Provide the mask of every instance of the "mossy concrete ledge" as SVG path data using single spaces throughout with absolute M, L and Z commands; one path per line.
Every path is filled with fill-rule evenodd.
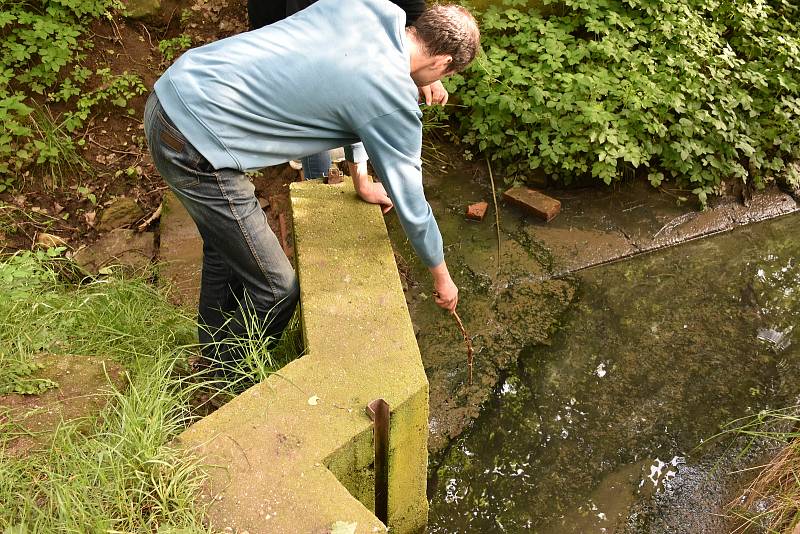
M 428 509 L 426 497 L 428 385 L 380 208 L 360 201 L 348 179 L 343 184 L 327 185 L 312 181 L 292 184 L 292 206 L 306 354 L 188 429 L 178 440 L 198 453 L 209 467 L 210 481 L 204 493 L 213 529 L 254 533 L 329 533 L 337 522 L 357 525 L 355 533 L 385 532 L 388 526 L 393 533 L 421 532 L 426 526 Z M 387 526 L 376 518 L 373 427 L 366 411 L 367 404 L 380 397 L 390 405 Z

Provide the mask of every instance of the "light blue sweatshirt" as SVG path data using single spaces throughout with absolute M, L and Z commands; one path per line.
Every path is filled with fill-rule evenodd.
M 417 87 L 410 76 L 410 53 L 404 28 L 405 13 L 389 0 L 322 0 L 280 22 L 187 51 L 157 81 L 154 88 L 164 109 L 178 128 L 215 168 L 233 168 L 245 171 L 282 163 L 294 158 L 362 141 L 366 153 L 392 200 L 401 223 L 417 253 L 429 268 L 443 262 L 442 238 L 423 191 L 421 171 L 422 129 Z M 349 153 L 350 161 L 364 161 L 364 155 Z

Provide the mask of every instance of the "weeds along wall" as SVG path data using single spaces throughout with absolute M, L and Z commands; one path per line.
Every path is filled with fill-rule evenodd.
M 693 192 L 702 203 L 728 179 L 751 183 L 758 188 L 778 175 L 796 187 L 800 177 L 788 171 L 787 164 L 798 155 L 800 104 L 800 3 L 791 1 L 769 0 L 764 2 L 672 0 L 568 0 L 557 3 L 545 0 L 541 11 L 527 6 L 527 0 L 508 0 L 479 12 L 484 54 L 463 74 L 451 77 L 448 88 L 460 98 L 460 105 L 448 109 L 463 141 L 504 164 L 511 178 L 521 178 L 536 168 L 566 183 L 580 176 L 591 176 L 608 184 L 630 174 L 645 176 L 655 187 L 670 177 Z
M 3 2 L 0 12 L 0 176 L 18 173 L 31 165 L 51 165 L 51 171 L 61 167 L 80 166 L 82 161 L 75 151 L 75 144 L 83 143 L 76 133 L 86 122 L 97 107 L 105 103 L 125 109 L 130 99 L 147 91 L 138 76 L 126 72 L 114 73 L 104 66 L 93 70 L 84 66 L 85 54 L 93 42 L 86 37 L 91 23 L 98 18 L 110 16 L 122 6 L 114 0 L 23 0 Z M 53 113 L 51 106 L 60 110 Z

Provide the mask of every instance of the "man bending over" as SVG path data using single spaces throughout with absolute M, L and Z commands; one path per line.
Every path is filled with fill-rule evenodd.
M 347 150 L 346 157 L 357 193 L 364 201 L 395 208 L 402 226 L 417 253 L 432 273 L 436 304 L 447 310 L 455 309 L 459 294 L 445 264 L 441 234 L 423 192 L 421 169 L 422 128 L 417 89 L 465 68 L 474 58 L 479 48 L 479 31 L 473 16 L 457 5 L 435 5 L 424 12 L 410 28 L 404 28 L 404 11 L 388 0 L 320 0 L 308 8 L 277 23 L 185 52 L 156 83 L 145 109 L 145 134 L 156 167 L 194 220 L 205 244 L 199 307 L 200 338 L 205 359 L 224 365 L 238 356 L 219 349 L 226 338 L 247 335 L 256 317 L 259 336 L 278 336 L 292 316 L 299 294 L 297 279 L 254 194 L 254 188 L 244 172 L 282 163 L 296 157 L 363 142 L 363 151 Z M 371 182 L 366 172 L 367 154 L 383 184 Z

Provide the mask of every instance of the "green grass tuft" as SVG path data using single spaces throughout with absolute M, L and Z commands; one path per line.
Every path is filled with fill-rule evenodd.
M 108 278 L 74 285 L 63 281 L 64 261 L 55 254 L 26 253 L 0 259 L 0 280 L 6 281 L 7 296 L 0 300 L 0 353 L 27 363 L 39 352 L 106 357 L 121 363 L 127 370 L 126 386 L 108 391 L 108 405 L 98 416 L 64 423 L 53 436 L 51 446 L 22 458 L 7 455 L 6 445 L 15 437 L 13 425 L 0 413 L 0 532 L 209 532 L 204 523 L 204 508 L 195 501 L 206 476 L 197 458 L 170 443 L 197 417 L 199 393 L 217 387 L 201 374 L 191 374 L 189 362 L 198 355 L 195 320 L 173 306 L 144 279 Z M 240 341 L 247 358 L 238 366 L 250 382 L 261 380 L 290 358 L 298 337 L 296 326 L 272 352 L 263 350 L 270 340 Z
M 794 534 L 800 531 L 800 422 L 800 406 L 792 406 L 783 409 L 763 410 L 754 416 L 739 419 L 728 424 L 723 433 L 743 436 L 753 443 L 757 440 L 763 440 L 785 444 L 777 454 L 765 465 L 759 467 L 757 475 L 741 496 L 728 505 L 728 513 L 739 520 L 739 524 L 732 532 L 739 533 L 760 532 Z

